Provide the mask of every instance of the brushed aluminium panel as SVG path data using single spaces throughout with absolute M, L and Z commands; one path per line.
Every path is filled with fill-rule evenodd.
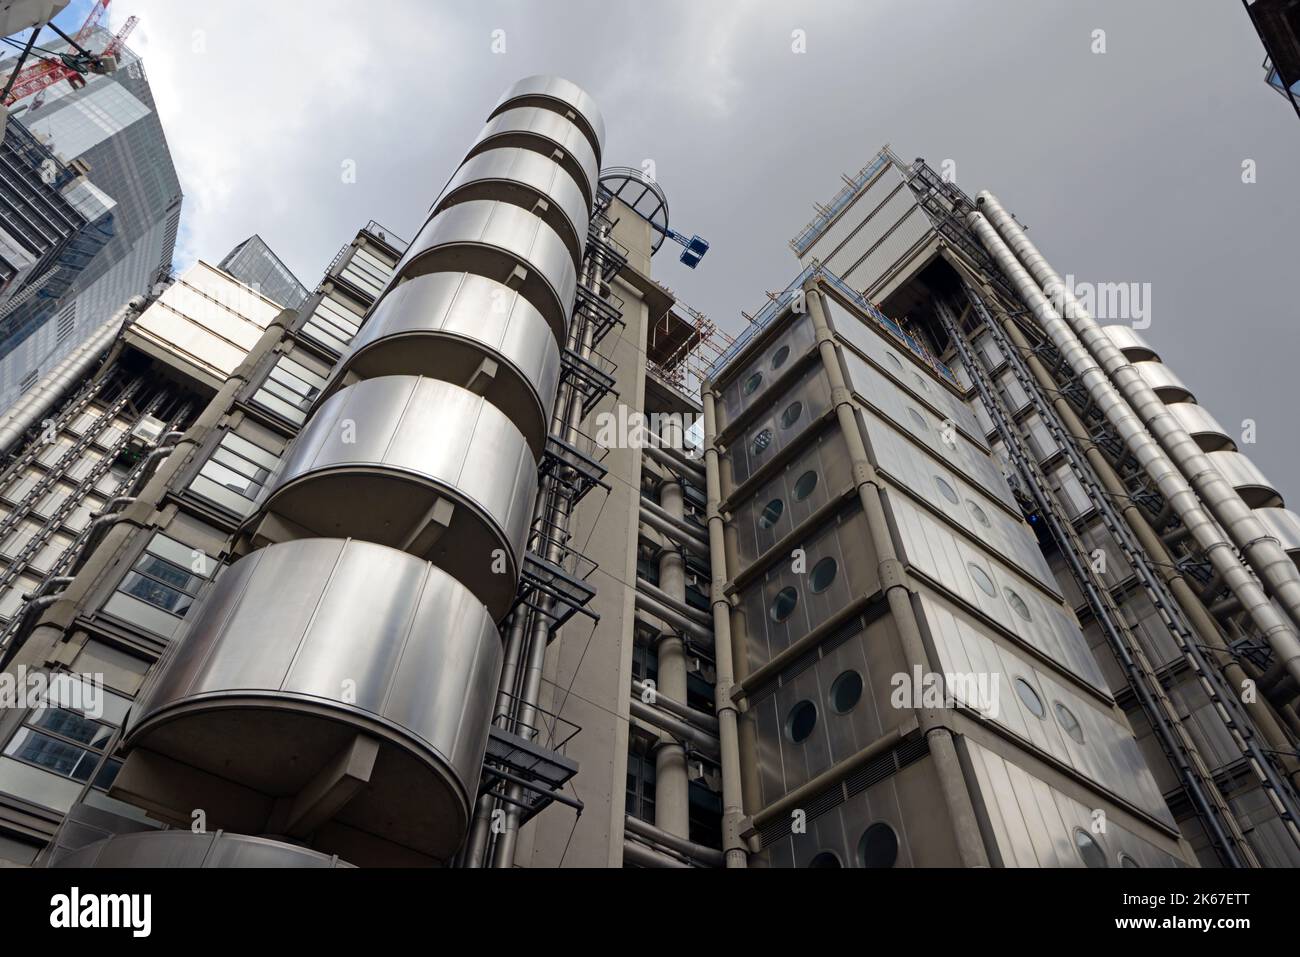
M 467 385 L 485 358 L 497 362 L 500 367 L 482 394 L 511 418 L 528 439 L 536 457 L 540 457 L 561 372 L 560 349 L 544 317 L 517 290 L 473 273 L 445 273 L 422 275 L 398 285 L 376 305 L 333 375 L 335 386 L 350 372 L 364 378 L 404 374 L 421 375 Z
M 1141 334 L 1130 326 L 1122 325 L 1105 325 L 1100 329 L 1125 356 L 1130 362 L 1149 361 L 1161 361 L 1158 353 Z
M 1234 440 L 1206 408 L 1200 405 L 1188 402 L 1168 403 L 1167 410 L 1198 444 L 1202 451 L 1209 452 L 1237 449 Z
M 830 384 L 823 367 L 814 366 L 781 394 L 764 396 L 771 412 L 752 422 L 731 441 L 725 457 L 730 460 L 734 481 L 738 487 L 785 448 L 798 441 L 810 426 L 830 409 Z
M 466 829 L 471 796 L 485 749 L 501 655 L 500 637 L 489 613 L 467 588 L 433 565 L 399 551 L 365 542 L 306 538 L 263 548 L 229 566 L 189 617 L 184 639 L 173 644 L 134 705 L 124 738 L 128 748 L 143 746 L 267 795 L 294 796 L 336 753 L 349 728 L 378 738 L 400 758 L 378 761 L 370 783 L 339 812 L 340 820 L 439 856 L 452 852 Z
M 1181 867 L 1185 862 L 1141 838 L 1112 819 L 1108 820 L 1105 834 L 1092 834 L 1093 810 L 985 747 L 967 739 L 965 745 L 970 754 L 978 792 L 989 815 L 991 827 L 1004 867 L 1084 867 L 1083 861 L 1074 849 L 1073 833 L 1076 827 L 1090 834 L 1102 848 L 1109 867 L 1120 867 L 1120 854 L 1127 855 L 1142 867 Z
M 241 867 L 307 868 L 353 867 L 336 857 L 295 845 L 264 838 L 226 832 L 196 833 L 179 828 L 160 831 L 148 831 L 115 835 L 62 855 L 50 863 L 51 867 L 100 868 L 218 868 Z
M 605 123 L 594 98 L 578 85 L 564 78 L 552 75 L 536 75 L 521 79 L 511 86 L 501 98 L 492 112 L 493 116 L 522 101 L 530 105 L 544 105 L 565 115 L 571 111 L 576 114 L 575 119 L 587 134 L 593 148 L 598 155 L 602 152 L 605 139 Z
M 600 162 L 589 140 L 578 124 L 564 116 L 544 108 L 527 106 L 509 108 L 493 115 L 484 126 L 466 157 L 503 146 L 515 146 L 529 149 L 554 159 L 568 170 L 581 189 L 588 208 L 594 202 Z
M 555 231 L 540 218 L 514 205 L 502 201 L 474 200 L 452 206 L 432 216 L 413 240 L 398 265 L 384 295 L 388 295 L 402 280 L 433 272 L 471 272 L 514 286 L 547 320 L 559 345 L 566 341 L 569 316 L 576 292 L 576 271 L 567 246 Z
M 1225 450 L 1207 453 L 1207 457 L 1222 476 L 1238 493 L 1247 506 L 1252 508 L 1281 507 L 1285 504 L 1282 495 L 1250 458 L 1238 452 Z
M 1131 363 L 1149 387 L 1167 404 L 1183 402 L 1195 402 L 1195 397 L 1187 386 L 1163 363 L 1156 361 L 1139 361 Z
M 721 391 L 721 398 L 717 404 L 718 420 L 717 427 L 720 433 L 739 415 L 750 406 L 771 401 L 768 395 L 771 385 L 815 345 L 815 335 L 810 314 L 789 313 L 780 321 L 784 326 L 782 333 L 758 353 L 753 355 Z M 758 375 L 757 386 L 752 384 Z
M 886 501 L 901 543 L 900 558 L 944 589 L 980 611 L 1015 636 L 1094 688 L 1105 691 L 1104 678 L 1071 611 L 1016 572 L 1008 565 L 963 540 L 905 496 L 892 490 L 886 492 Z M 995 594 L 991 596 L 977 586 L 970 565 L 979 566 L 993 583 Z M 1008 588 L 1022 601 L 1030 617 L 1027 621 L 1014 606 Z

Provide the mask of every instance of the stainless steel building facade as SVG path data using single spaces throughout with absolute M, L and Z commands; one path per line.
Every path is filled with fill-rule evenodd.
M 117 370 L 167 367 L 174 385 L 148 414 L 161 422 L 132 459 L 110 442 L 72 440 L 69 463 L 93 445 L 124 480 L 106 491 L 72 564 L 26 572 L 0 678 L 40 677 L 36 700 L 0 714 L 0 858 L 44 866 L 1137 867 L 1295 864 L 1297 529 L 1279 494 L 1133 329 L 1100 328 L 992 195 L 973 200 L 927 167 L 881 151 L 792 243 L 802 268 L 695 385 L 680 375 L 679 357 L 706 337 L 706 326 L 650 274 L 668 211 L 659 185 L 602 165 L 604 121 L 588 93 L 558 77 L 529 77 L 503 96 L 408 245 L 372 222 L 337 257 L 297 312 L 253 304 L 219 316 L 207 306 L 220 271 L 198 267 L 125 329 L 120 356 L 99 371 L 67 369 L 62 422 L 92 386 L 115 417 L 141 400 Z M 198 345 L 165 310 L 196 316 L 223 342 L 243 322 L 243 352 Z M 28 464 L 44 454 L 45 437 L 27 432 L 10 453 Z

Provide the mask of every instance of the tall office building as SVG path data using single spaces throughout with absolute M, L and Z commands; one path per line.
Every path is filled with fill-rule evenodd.
M 80 89 L 62 81 L 17 101 L 11 109 L 9 125 L 21 124 L 63 162 L 86 174 L 81 201 L 89 206 L 86 215 L 112 233 L 93 254 L 64 262 L 58 282 L 22 303 L 5 319 L 0 344 L 0 409 L 8 408 L 28 388 L 134 296 L 147 294 L 170 271 L 179 223 L 181 191 L 141 59 L 125 47 L 120 51 L 118 71 L 108 75 L 90 74 Z M 112 35 L 99 27 L 89 42 L 92 49 L 102 48 Z M 12 59 L 0 67 L 5 74 L 14 67 Z
M 297 310 L 310 294 L 260 236 L 254 235 L 237 245 L 218 263 L 218 267 L 246 285 L 259 290 L 263 294 L 287 308 Z
M 650 274 L 669 227 L 664 191 L 632 169 L 600 168 L 605 126 L 590 96 L 566 80 L 534 76 L 501 99 L 409 246 L 372 223 L 339 253 L 300 310 L 277 315 L 225 378 L 178 363 L 186 381 L 210 383 L 211 402 L 163 445 L 70 568 L 26 581 L 30 605 L 6 632 L 5 675 L 39 676 L 43 695 L 0 716 L 0 855 L 40 866 L 348 866 L 1262 866 L 1296 864 L 1297 529 L 1278 494 L 1132 328 L 1100 327 L 992 195 L 973 200 L 926 166 L 881 151 L 791 243 L 802 268 L 729 345 Z M 146 313 L 125 334 L 151 360 L 193 352 L 166 312 Z M 41 436 L 29 436 L 16 455 L 39 458 Z
M 1300 116 L 1300 0 L 1242 0 L 1268 55 L 1263 63 L 1267 83 L 1289 101 L 1298 116 Z

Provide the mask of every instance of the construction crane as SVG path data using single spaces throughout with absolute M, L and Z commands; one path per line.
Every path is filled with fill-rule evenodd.
M 34 31 L 7 84 L 1 101 L 6 108 L 66 78 L 75 89 L 85 84 L 84 75 L 88 73 L 110 73 L 116 70 L 118 53 L 139 19 L 132 15 L 99 54 L 86 50 L 84 45 L 105 14 L 110 0 L 96 0 L 85 22 L 74 38 L 70 37 L 52 24 L 47 25 L 71 45 L 71 50 L 55 58 L 45 59 L 24 69 L 21 64 L 32 48 L 38 31 Z

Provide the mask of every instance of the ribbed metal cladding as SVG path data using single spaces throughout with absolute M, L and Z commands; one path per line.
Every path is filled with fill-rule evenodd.
M 214 793 L 194 793 L 194 771 L 159 788 L 145 759 L 120 774 L 122 794 L 169 820 L 191 806 L 208 808 L 208 827 L 302 835 L 311 849 L 361 864 L 446 860 L 465 838 L 495 702 L 502 652 L 498 623 L 514 604 L 536 495 L 539 467 L 554 406 L 603 145 L 604 123 L 586 92 L 558 77 L 529 77 L 507 91 L 403 258 L 271 480 L 245 530 L 256 550 L 223 571 L 146 689 L 125 733 L 128 747 L 223 780 Z M 304 806 L 306 796 L 342 757 L 371 754 L 369 777 L 352 797 Z
M 1137 362 L 1153 360 L 1160 361 L 1160 356 L 1141 334 L 1129 326 L 1119 325 L 1106 325 L 1100 329 L 1122 353 L 1132 362 Z

